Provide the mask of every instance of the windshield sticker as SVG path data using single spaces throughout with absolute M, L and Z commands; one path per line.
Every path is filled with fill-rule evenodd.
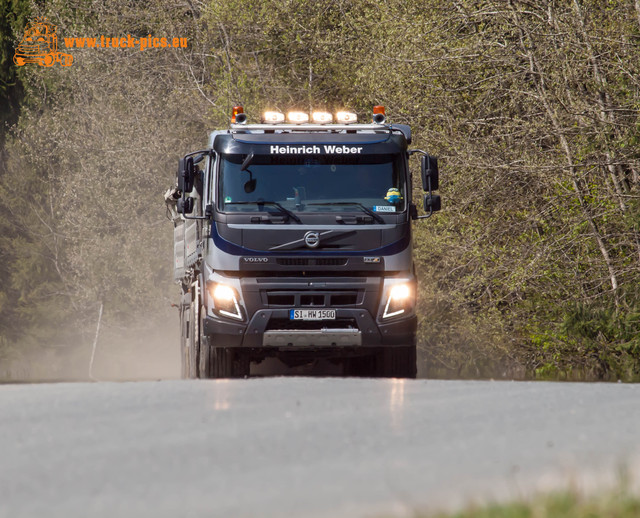
M 373 209 L 374 212 L 396 212 L 396 207 L 392 206 L 374 206 Z

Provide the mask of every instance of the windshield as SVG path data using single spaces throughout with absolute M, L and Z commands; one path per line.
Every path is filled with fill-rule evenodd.
M 406 205 L 405 171 L 401 155 L 366 155 L 356 156 L 324 155 L 320 156 L 224 155 L 221 161 L 218 185 L 218 209 L 227 212 L 261 211 L 271 209 L 274 202 L 292 212 L 356 212 L 369 211 L 383 213 L 404 212 Z

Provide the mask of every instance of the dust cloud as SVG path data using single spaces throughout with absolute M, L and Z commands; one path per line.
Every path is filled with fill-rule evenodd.
M 52 382 L 75 381 L 113 381 L 175 379 L 180 377 L 179 324 L 178 313 L 174 310 L 165 314 L 147 317 L 130 326 L 124 327 L 110 326 L 106 321 L 99 332 L 92 365 L 91 360 L 95 336 L 95 329 L 88 329 L 77 343 L 54 344 L 44 343 L 21 348 L 10 357 L 0 361 L 0 382 Z

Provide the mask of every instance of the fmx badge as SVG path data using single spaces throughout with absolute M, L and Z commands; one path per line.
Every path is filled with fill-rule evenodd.
M 15 51 L 13 59 L 14 63 L 18 66 L 23 66 L 27 63 L 36 63 L 41 66 L 48 67 L 53 66 L 56 62 L 63 66 L 70 66 L 73 62 L 73 56 L 69 54 L 58 52 L 57 27 L 48 22 L 47 18 L 36 18 L 36 20 L 31 22 L 26 28 L 22 39 Z

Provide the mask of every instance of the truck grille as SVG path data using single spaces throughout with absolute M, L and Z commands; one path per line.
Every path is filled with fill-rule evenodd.
M 300 258 L 294 257 L 292 258 L 277 258 L 276 261 L 278 265 L 287 266 L 345 266 L 348 262 L 348 258 L 333 257 L 329 258 Z
M 276 292 L 266 292 L 266 298 L 267 306 L 276 307 L 341 307 L 354 306 L 358 304 L 358 300 L 359 292 L 355 291 L 325 292 L 298 293 Z

